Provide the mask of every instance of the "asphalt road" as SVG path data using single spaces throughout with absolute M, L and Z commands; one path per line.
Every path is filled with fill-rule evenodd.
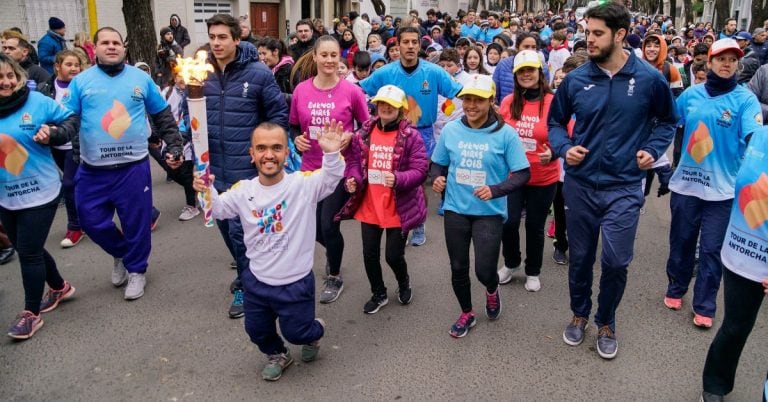
M 596 330 L 592 324 L 584 344 L 576 348 L 565 345 L 560 336 L 571 315 L 568 305 L 567 268 L 553 264 L 548 240 L 540 293 L 526 293 L 522 274 L 502 289 L 503 311 L 500 320 L 490 323 L 481 312 L 477 326 L 464 339 L 452 339 L 447 331 L 460 312 L 452 291 L 441 217 L 431 212 L 427 225 L 428 244 L 421 247 L 408 247 L 406 254 L 414 291 L 413 304 L 403 307 L 396 302 L 394 277 L 385 265 L 385 279 L 390 290 L 390 304 L 374 315 L 365 315 L 361 309 L 371 295 L 363 267 L 358 224 L 352 220 L 342 224 L 347 246 L 342 271 L 346 288 L 337 303 L 317 306 L 318 315 L 329 323 L 319 360 L 311 364 L 295 363 L 276 384 L 261 380 L 260 371 L 265 359 L 245 335 L 242 320 L 230 320 L 226 314 L 231 298 L 227 288 L 235 273 L 228 266 L 231 259 L 216 229 L 203 227 L 201 220 L 180 222 L 176 219 L 184 201 L 181 187 L 166 182 L 155 165 L 155 205 L 164 213 L 154 236 L 145 297 L 127 303 L 109 281 L 113 259 L 87 239 L 73 249 L 64 250 L 57 246 L 65 229 L 65 210 L 60 208 L 47 245 L 65 277 L 78 289 L 74 298 L 45 316 L 45 326 L 30 340 L 21 343 L 0 336 L 0 399 L 8 401 L 47 400 L 218 400 L 469 400 L 622 401 L 626 400 L 697 401 L 701 386 L 701 373 L 707 349 L 717 329 L 702 331 L 692 325 L 689 294 L 681 312 L 667 311 L 662 302 L 666 284 L 665 263 L 668 247 L 668 198 L 652 198 L 641 220 L 629 282 L 617 316 L 618 356 L 614 361 L 603 361 L 594 350 Z M 731 401 L 758 401 L 768 365 L 768 309 L 763 309 L 742 357 Z M 0 267 L 0 324 L 8 326 L 24 304 L 18 261 Z M 483 290 L 473 278 L 473 296 L 478 312 L 484 307 Z M 322 248 L 318 245 L 314 270 L 319 280 L 323 274 Z M 438 199 L 429 191 L 432 210 Z M 720 324 L 722 309 L 714 326 Z M 298 356 L 300 347 L 290 349 Z

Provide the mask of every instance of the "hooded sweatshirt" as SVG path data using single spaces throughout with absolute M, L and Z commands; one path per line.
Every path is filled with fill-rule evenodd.
M 169 27 L 173 33 L 174 39 L 177 43 L 182 48 L 182 52 L 185 47 L 191 43 L 191 39 L 189 35 L 188 30 L 182 24 L 180 18 L 177 14 L 172 14 L 170 18 L 169 22 L 171 22 L 175 19 L 179 22 L 175 28 L 172 24 L 173 23 L 169 23 Z
M 666 42 L 662 36 L 657 34 L 653 34 L 647 36 L 643 41 L 642 47 L 643 53 L 643 59 L 651 64 L 664 75 L 665 78 L 668 82 L 674 96 L 677 97 L 684 89 L 683 81 L 679 71 L 668 60 L 668 48 Z M 660 47 L 658 56 L 653 63 L 645 59 L 645 50 L 648 43 L 651 38 L 655 38 L 659 41 Z M 665 69 L 665 63 L 667 66 Z

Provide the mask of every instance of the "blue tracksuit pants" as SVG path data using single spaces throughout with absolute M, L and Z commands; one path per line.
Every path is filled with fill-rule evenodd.
M 245 329 L 252 342 L 256 344 L 260 351 L 268 355 L 287 352 L 283 340 L 277 332 L 276 320 L 279 320 L 280 330 L 283 336 L 290 343 L 298 345 L 309 344 L 321 338 L 324 334 L 324 330 L 321 324 L 315 320 L 315 280 L 314 275 L 311 271 L 303 278 L 290 284 L 279 286 L 272 286 L 259 281 L 247 267 L 242 273 L 241 279 L 245 293 L 244 301 L 245 321 Z
M 627 280 L 627 269 L 633 258 L 633 246 L 639 218 L 639 210 L 643 203 L 643 190 L 640 183 L 626 187 L 607 189 L 597 189 L 566 176 L 563 189 L 570 254 L 569 277 L 570 300 L 572 312 L 576 316 L 588 318 L 591 312 L 592 304 L 591 300 L 593 276 L 593 269 L 599 237 L 602 235 L 601 273 L 597 309 L 594 320 L 598 327 L 608 325 L 615 332 L 615 313 L 624 293 Z
M 687 292 L 693 273 L 697 240 L 700 233 L 699 260 L 699 271 L 695 281 L 692 305 L 695 313 L 709 317 L 715 317 L 717 294 L 719 290 L 723 269 L 720 254 L 729 220 L 733 199 L 721 201 L 706 201 L 697 197 L 684 195 L 672 192 L 670 202 L 671 211 L 670 242 L 670 252 L 666 267 L 669 280 L 668 288 L 666 293 L 667 297 L 680 298 Z
M 81 165 L 75 177 L 75 198 L 81 227 L 93 241 L 113 257 L 122 258 L 126 269 L 131 273 L 146 273 L 151 247 L 152 189 L 149 161 L 145 160 L 116 169 L 104 170 Z M 118 230 L 113 220 L 116 212 L 120 223 L 122 231 Z

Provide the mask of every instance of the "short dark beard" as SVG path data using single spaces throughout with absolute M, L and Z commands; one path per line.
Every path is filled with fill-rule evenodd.
M 610 47 L 600 50 L 599 54 L 594 56 L 590 54 L 588 57 L 593 63 L 601 64 L 608 60 L 613 52 L 616 46 L 615 42 L 611 42 Z

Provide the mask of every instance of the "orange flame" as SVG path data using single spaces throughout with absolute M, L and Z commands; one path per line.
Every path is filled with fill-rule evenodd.
M 203 81 L 206 79 L 208 72 L 213 72 L 214 70 L 213 66 L 207 62 L 207 52 L 202 50 L 196 53 L 195 58 L 185 58 L 177 57 L 176 61 L 177 65 L 176 68 L 185 83 L 189 85 L 202 85 Z

